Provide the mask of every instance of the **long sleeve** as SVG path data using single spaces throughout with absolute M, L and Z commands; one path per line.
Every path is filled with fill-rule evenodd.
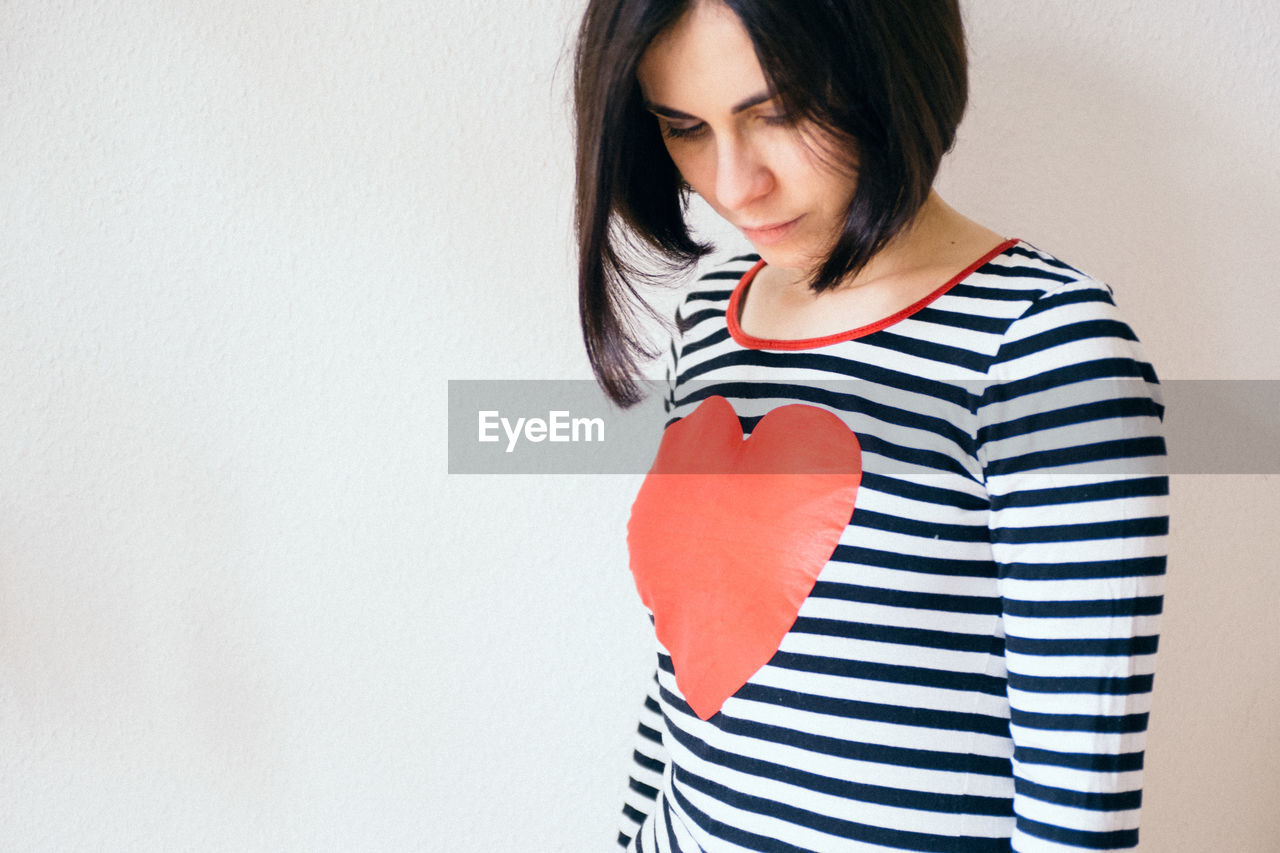
M 630 849 L 633 839 L 653 809 L 668 760 L 663 738 L 665 723 L 658 701 L 658 681 L 656 667 L 644 699 L 635 734 L 631 768 L 628 779 L 617 842 L 620 847 Z M 677 308 L 675 315 L 676 330 L 668 344 L 664 360 L 664 377 L 660 387 L 665 411 L 670 412 L 674 407 L 681 336 L 680 329 L 683 323 L 681 308 Z
M 664 722 L 657 699 L 658 682 L 656 670 L 643 703 L 635 735 L 632 759 L 618 837 L 619 847 L 627 848 L 653 808 L 667 763 L 667 756 L 663 740 Z
M 1105 285 L 1080 280 L 1046 292 L 1010 325 L 988 375 L 989 381 L 978 408 L 978 452 L 991 504 L 990 535 L 1002 601 L 1015 782 L 1013 850 L 1022 853 L 1128 849 L 1137 845 L 1143 759 L 1162 600 L 1168 529 L 1168 483 L 1158 382 L 1135 336 L 1119 316 Z

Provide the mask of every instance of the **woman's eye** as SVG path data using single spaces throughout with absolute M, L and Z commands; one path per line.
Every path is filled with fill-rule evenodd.
M 791 117 L 785 114 L 778 114 L 776 115 L 768 115 L 762 116 L 765 123 L 771 126 L 789 126 L 794 123 Z
M 699 122 L 699 124 L 683 127 L 668 124 L 663 126 L 663 132 L 667 139 L 682 139 L 694 137 L 700 135 L 705 129 L 705 124 Z

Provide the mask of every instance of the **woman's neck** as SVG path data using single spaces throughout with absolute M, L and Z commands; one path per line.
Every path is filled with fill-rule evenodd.
M 908 279 L 922 272 L 955 266 L 961 268 L 1004 240 L 1000 235 L 964 216 L 949 205 L 935 192 L 932 191 L 910 224 L 897 235 L 857 274 L 838 286 L 845 289 L 872 286 L 896 279 Z
M 998 234 L 959 214 L 933 193 L 912 223 L 881 251 L 858 274 L 821 293 L 815 293 L 809 285 L 813 278 L 801 271 L 765 266 L 758 272 L 739 303 L 739 322 L 746 333 L 765 339 L 804 339 L 837 333 L 880 321 L 924 298 L 1005 241 Z

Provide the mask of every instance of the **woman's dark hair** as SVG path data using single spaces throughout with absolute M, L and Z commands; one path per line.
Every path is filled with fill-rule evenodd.
M 666 150 L 656 119 L 645 110 L 636 75 L 639 60 L 655 37 L 678 21 L 693 2 L 722 2 L 739 17 L 754 44 L 756 57 L 784 112 L 796 120 L 807 119 L 846 144 L 857 161 L 857 184 L 840 236 L 809 286 L 818 293 L 857 272 L 912 220 L 927 198 L 943 155 L 950 149 L 967 101 L 967 63 L 958 0 L 589 0 L 578 36 L 575 58 L 576 161 L 576 229 L 578 245 L 580 317 L 588 356 L 598 381 L 614 402 L 627 407 L 642 398 L 638 364 L 658 354 L 634 321 L 636 308 L 656 317 L 636 286 L 690 267 L 713 248 L 691 238 L 685 219 L 690 193 Z

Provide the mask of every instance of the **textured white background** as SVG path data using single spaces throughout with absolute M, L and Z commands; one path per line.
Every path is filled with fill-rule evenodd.
M 572 183 L 566 47 L 579 2 L 278 0 L 0 0 L 0 850 L 453 851 L 578 853 L 610 848 L 638 697 L 649 665 L 648 625 L 631 590 L 622 532 L 639 477 L 449 477 L 445 472 L 446 379 L 588 377 L 577 328 L 569 226 Z M 969 0 L 974 103 L 940 185 L 952 203 L 1109 281 L 1163 378 L 1280 378 L 1275 271 L 1280 267 L 1280 7 L 1272 0 Z M 1148 765 L 1143 851 L 1264 853 L 1280 839 L 1280 678 L 1274 561 L 1280 477 L 1182 477 L 1174 479 L 1174 548 Z

